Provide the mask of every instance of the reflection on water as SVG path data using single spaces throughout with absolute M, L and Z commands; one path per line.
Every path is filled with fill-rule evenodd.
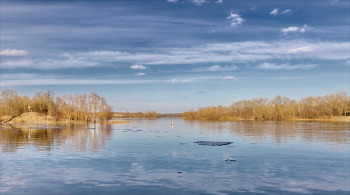
M 38 150 L 50 150 L 54 148 L 59 148 L 65 151 L 98 151 L 105 146 L 106 140 L 110 138 L 111 134 L 111 125 L 107 124 L 73 124 L 57 126 L 37 125 L 32 126 L 27 124 L 5 125 L 7 124 L 1 126 L 0 135 L 1 152 L 15 152 L 19 149 L 26 147 L 33 146 Z
M 346 148 L 350 143 L 349 134 L 350 123 L 308 122 L 276 121 L 251 121 L 229 122 L 188 121 L 185 121 L 185 128 L 199 129 L 201 131 L 219 133 L 230 132 L 231 136 L 238 137 L 251 137 L 256 141 L 265 141 L 268 139 L 278 143 L 282 143 L 292 141 L 299 139 L 310 142 L 320 142 L 324 144 L 329 145 Z M 15 152 L 20 148 L 31 145 L 35 146 L 37 150 L 50 150 L 53 148 L 58 147 L 65 151 L 98 151 L 105 146 L 107 140 L 111 137 L 112 131 L 112 124 L 73 124 L 56 126 L 40 125 L 30 126 L 27 124 L 8 125 L 4 124 L 0 126 L 0 143 L 2 152 Z M 150 127 L 156 126 L 156 120 L 144 120 L 142 125 L 146 125 Z M 123 131 L 134 130 L 131 128 L 127 128 Z
M 0 194 L 6 194 L 345 194 L 350 194 L 349 182 L 350 138 L 349 123 L 298 122 L 286 121 L 281 122 L 261 121 L 217 122 L 189 121 L 173 118 L 171 119 L 130 119 L 131 123 L 119 124 L 64 125 L 54 126 L 43 125 L 27 126 L 23 124 L 0 126 L 1 167 L 0 172 Z M 198 144 L 198 141 L 211 141 L 206 143 L 231 143 L 229 144 Z
M 229 131 L 233 137 L 251 137 L 258 142 L 263 142 L 267 140 L 279 143 L 283 143 L 297 140 L 298 139 L 312 143 L 313 142 L 319 142 L 323 144 L 330 145 L 341 148 L 347 148 L 350 143 L 349 135 L 350 123 L 334 122 L 333 123 L 327 122 L 306 122 L 284 121 L 250 121 L 228 122 L 193 121 L 186 121 L 186 125 L 192 128 L 196 128 L 208 132 L 214 132 L 221 133 Z

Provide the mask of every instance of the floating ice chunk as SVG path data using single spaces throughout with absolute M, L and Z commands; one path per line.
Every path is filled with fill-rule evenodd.
M 194 142 L 192 143 L 197 143 L 199 145 L 215 146 L 219 146 L 228 145 L 234 142 L 223 142 L 207 141 L 196 141 L 198 142 Z

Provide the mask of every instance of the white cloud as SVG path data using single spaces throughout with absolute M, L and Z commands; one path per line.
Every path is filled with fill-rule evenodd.
M 197 5 L 200 5 L 204 3 L 208 3 L 207 2 L 206 0 L 187 0 L 191 3 L 193 3 Z M 166 0 L 169 2 L 173 2 L 174 3 L 179 1 L 177 0 Z M 223 0 L 219 0 L 215 3 L 222 3 Z
M 253 6 L 255 7 L 250 8 L 250 10 L 257 10 L 257 6 Z
M 11 80 L 1 80 L 2 87 L 3 86 L 18 86 L 39 85 L 80 85 L 101 84 L 122 84 L 141 83 L 158 83 L 163 82 L 165 81 L 157 80 L 109 80 L 105 80 L 85 79 L 30 79 L 26 80 L 20 79 L 15 79 Z
M 292 14 L 294 12 L 290 9 L 287 9 L 280 13 L 278 13 L 278 9 L 277 8 L 275 9 L 274 10 L 270 12 L 270 14 L 275 16 L 278 15 Z
M 38 60 L 26 59 L 20 60 L 6 61 L 2 61 L 1 64 L 1 68 L 4 69 L 29 68 L 27 69 L 54 69 L 71 68 L 92 67 L 98 66 L 101 65 L 97 62 L 90 59 L 89 61 L 82 60 L 82 58 L 78 58 L 76 59 L 71 55 L 68 53 L 64 53 L 59 57 L 66 57 L 69 59 L 67 60 L 60 60 L 50 59 Z
M 22 50 L 18 50 L 12 49 L 14 50 L 8 49 L 6 50 L 0 51 L 0 55 L 11 56 L 21 56 L 26 55 L 29 53 L 26 51 Z
M 218 71 L 221 67 L 219 65 L 215 65 L 204 69 L 204 71 Z
M 62 61 L 60 60 L 47 59 L 47 60 L 40 62 L 36 63 L 36 65 L 34 65 L 38 67 L 38 69 L 54 69 L 69 68 L 73 68 L 90 67 L 95 67 L 101 65 L 97 62 L 91 61 L 85 61 L 77 59 L 70 59 Z
M 202 63 L 245 63 L 262 60 L 285 59 L 293 59 L 332 60 L 349 60 L 349 42 L 324 42 L 316 41 L 294 40 L 288 40 L 283 42 L 279 41 L 264 42 L 262 41 L 254 41 L 238 42 L 224 43 L 206 44 L 183 48 L 161 48 L 154 50 L 150 50 L 149 53 L 131 53 L 116 51 L 94 51 L 83 53 L 79 53 L 77 57 L 82 57 L 88 60 L 114 62 L 122 62 L 138 64 L 155 65 L 195 64 Z M 311 52 L 306 52 L 301 55 L 290 55 L 294 52 L 287 53 L 292 49 L 305 47 L 308 46 L 314 50 Z
M 203 68 L 199 68 L 191 70 L 194 72 L 209 71 L 222 71 L 235 70 L 239 68 L 236 66 L 226 66 L 222 67 L 218 65 L 214 65 L 214 66 Z
M 239 14 L 235 14 L 231 13 L 229 17 L 228 15 L 227 19 L 230 21 L 230 25 L 233 26 L 237 26 L 242 24 L 245 20 L 242 18 L 241 17 Z
M 59 57 L 65 57 L 69 59 L 74 59 L 74 57 L 68 53 L 64 53 Z
M 299 27 L 297 27 L 293 26 L 295 27 L 290 27 L 282 29 L 282 31 L 286 36 L 288 32 L 295 32 L 299 30 Z
M 222 79 L 224 80 L 237 80 L 235 77 L 231 76 L 227 76 Z
M 128 54 L 127 52 L 111 51 L 91 51 L 88 53 L 94 56 L 99 56 L 103 57 L 114 56 L 118 55 L 123 56 L 124 54 Z
M 302 26 L 299 30 L 301 32 L 306 32 L 304 31 L 308 30 L 312 28 L 307 26 L 309 25 L 306 24 Z
M 201 5 L 202 3 L 206 3 L 206 0 L 189 0 L 189 2 L 191 2 L 197 5 Z
M 293 12 L 289 9 L 285 10 L 282 12 L 280 13 L 283 14 L 291 14 Z
M 282 29 L 281 31 L 282 31 L 286 36 L 288 32 L 297 32 L 297 31 L 301 32 L 305 32 L 305 31 L 313 28 L 309 27 L 307 26 L 309 25 L 305 24 L 303 26 L 299 28 L 300 27 L 295 27 L 295 26 Z
M 276 16 L 278 13 L 278 9 L 274 9 L 274 10 L 270 12 L 270 14 Z
M 289 53 L 293 53 L 308 52 L 313 51 L 313 50 L 310 46 L 307 46 L 298 48 L 294 49 L 290 49 L 289 51 L 286 52 Z
M 185 83 L 190 81 L 186 80 L 183 80 L 174 79 L 170 80 L 166 80 L 167 82 L 174 83 Z
M 143 75 L 147 75 L 144 73 L 139 73 L 134 75 L 139 75 L 139 76 Z
M 134 69 L 145 69 L 148 68 L 143 66 L 143 65 L 134 65 L 129 68 Z
M 51 74 L 47 74 L 43 75 L 39 74 L 21 73 L 5 73 L 7 74 L 2 74 L 1 77 L 2 80 L 6 80 L 19 79 L 27 80 L 28 79 L 47 78 L 52 78 L 56 77 L 55 75 Z
M 33 67 L 33 61 L 31 60 L 18 60 L 14 61 L 6 61 L 2 62 L 0 67 L 3 69 L 20 68 L 29 68 Z
M 190 82 L 196 80 L 208 80 L 217 79 L 221 77 L 215 77 L 211 76 L 207 77 L 197 77 L 182 79 L 162 80 L 158 80 L 152 79 L 154 80 L 137 79 L 131 80 L 133 79 L 83 79 L 85 78 L 77 79 L 66 79 L 66 75 L 62 77 L 62 75 L 54 74 L 36 74 L 18 73 L 16 74 L 3 74 L 1 78 L 2 78 L 1 82 L 2 86 L 11 86 L 42 85 L 65 85 L 72 84 L 76 85 L 101 84 L 116 84 L 149 83 L 162 83 L 166 82 L 171 83 L 185 83 Z M 108 75 L 111 77 L 113 75 Z M 112 77 L 115 78 L 115 76 Z
M 277 64 L 275 63 L 263 63 L 255 67 L 257 69 L 261 69 L 278 70 L 284 70 L 301 69 L 311 69 L 317 66 L 318 65 L 313 64 L 309 65 L 296 65 L 292 66 L 288 64 L 275 65 Z
M 219 0 L 214 3 L 223 3 L 223 0 Z
M 98 62 L 90 61 L 85 61 L 77 59 L 61 60 L 45 59 L 47 60 L 40 61 L 26 60 L 10 61 L 6 61 L 1 63 L 1 68 L 4 69 L 22 68 L 39 69 L 54 69 L 71 68 L 92 67 L 94 67 L 100 65 Z

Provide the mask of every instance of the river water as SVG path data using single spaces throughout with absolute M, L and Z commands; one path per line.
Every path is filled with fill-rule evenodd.
M 0 194 L 117 194 L 327 194 L 350 194 L 350 170 L 350 136 L 349 123 L 273 121 L 206 122 L 200 121 L 187 121 L 180 118 L 164 118 L 162 119 L 126 119 L 129 123 L 77 125 L 35 125 L 21 124 L 0 126 L 1 167 L 0 172 Z M 196 141 L 234 142 L 228 145 L 218 146 L 199 145 Z

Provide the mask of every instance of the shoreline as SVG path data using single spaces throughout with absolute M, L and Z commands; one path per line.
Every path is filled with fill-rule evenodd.
M 0 118 L 0 123 L 1 125 L 6 124 L 10 124 L 8 125 L 15 124 L 91 124 L 98 123 L 105 124 L 126 123 L 130 123 L 130 121 L 122 120 L 118 120 L 100 121 L 96 122 L 88 121 L 78 121 L 63 119 L 58 119 L 54 117 L 45 115 L 45 114 L 34 112 L 27 112 L 17 116 L 4 116 Z
M 130 123 L 132 121 L 119 119 L 114 117 L 113 120 L 93 122 L 89 121 L 73 121 L 65 119 L 58 119 L 54 117 L 45 115 L 40 113 L 32 112 L 27 112 L 15 117 L 9 116 L 4 116 L 0 118 L 0 124 L 21 124 L 25 123 L 30 124 L 92 124 L 96 123 L 107 124 Z M 331 122 L 350 122 L 350 116 L 334 116 L 332 117 L 322 117 L 313 119 L 295 118 L 291 118 L 277 121 L 308 121 Z M 253 118 L 246 118 L 248 119 L 240 118 L 232 118 L 228 120 L 222 119 L 217 120 L 199 119 L 188 119 L 182 118 L 185 120 L 189 120 L 212 121 L 216 122 L 245 121 L 264 121 L 264 120 Z M 270 120 L 265 120 L 268 121 Z
M 292 118 L 280 120 L 264 120 L 252 118 L 246 118 L 248 119 L 242 118 L 237 118 L 229 120 L 221 119 L 216 120 L 204 119 L 183 119 L 186 120 L 195 120 L 206 121 L 221 122 L 225 122 L 244 121 L 310 121 L 329 122 L 349 122 L 350 124 L 350 116 L 335 116 L 331 117 L 327 117 L 311 119 L 299 118 Z

